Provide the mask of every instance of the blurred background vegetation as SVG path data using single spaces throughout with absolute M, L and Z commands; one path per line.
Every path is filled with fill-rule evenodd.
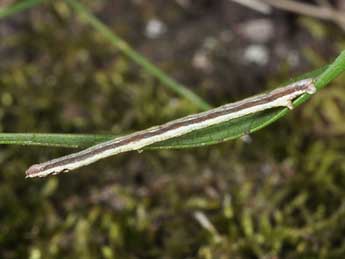
M 345 92 L 343 75 L 308 102 L 271 126 L 248 137 L 208 147 L 176 151 L 168 150 L 126 153 L 81 169 L 77 172 L 42 179 L 26 180 L 23 172 L 31 164 L 72 152 L 72 149 L 6 145 L 0 146 L 0 258 L 299 258 L 303 257 L 332 258 L 345 256 L 345 199 Z M 0 132 L 106 133 L 120 134 L 141 129 L 199 111 L 199 107 L 170 90 L 126 57 L 96 30 L 89 26 L 65 1 L 45 1 L 32 8 L 0 20 Z M 338 24 L 276 9 L 267 13 L 227 0 L 150 0 L 86 0 L 80 2 L 140 53 L 213 106 L 220 105 L 270 89 L 294 76 L 325 65 L 345 48 L 344 28 Z M 332 1 L 333 6 L 342 11 L 344 1 Z M 0 1 L 2 9 L 17 1 Z

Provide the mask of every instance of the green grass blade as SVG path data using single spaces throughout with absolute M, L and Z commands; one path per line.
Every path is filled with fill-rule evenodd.
M 99 32 L 105 37 L 117 48 L 125 55 L 133 61 L 139 65 L 147 72 L 158 79 L 159 79 L 162 84 L 181 96 L 189 100 L 204 111 L 212 107 L 194 93 L 187 88 L 170 77 L 165 73 L 140 54 L 133 49 L 122 39 L 113 32 L 104 24 L 92 14 L 82 5 L 78 1 L 72 0 L 64 0 L 69 4 L 95 29 Z
M 3 8 L 0 9 L 0 19 L 3 18 L 10 16 L 17 13 L 25 10 L 41 3 L 46 0 L 23 0 L 19 2 L 11 5 L 7 7 Z
M 209 127 L 205 129 L 192 132 L 183 136 L 154 144 L 146 148 L 155 149 L 168 149 L 189 148 L 214 144 L 237 138 L 247 134 L 252 133 L 267 126 L 286 115 L 290 110 L 286 108 L 277 108 L 253 114 L 214 126 Z M 343 51 L 336 59 L 333 63 L 325 67 L 300 76 L 290 82 L 312 77 L 316 80 L 315 85 L 318 90 L 323 88 L 343 72 L 345 71 L 345 51 Z M 294 107 L 296 107 L 307 101 L 311 96 L 306 94 L 298 98 L 293 103 Z
M 46 134 L 36 133 L 0 133 L 0 144 L 13 144 L 17 145 L 40 146 L 62 147 L 69 148 L 82 148 L 94 145 L 98 143 L 106 141 L 112 139 L 116 137 L 116 135 L 96 134 L 58 134 L 50 133 Z
M 201 130 L 196 131 L 180 137 L 165 141 L 146 147 L 148 149 L 188 148 L 213 144 L 236 138 L 263 128 L 289 113 L 287 108 L 278 108 L 250 115 Z M 113 135 L 91 134 L 75 135 L 77 134 L 43 134 L 21 133 L 17 134 L 9 133 L 0 134 L 0 144 L 32 145 L 49 146 L 57 146 L 61 147 L 78 148 L 90 146 L 108 140 L 117 137 Z M 337 58 L 333 63 L 325 67 L 303 75 L 295 79 L 295 81 L 304 78 L 312 77 L 316 79 L 316 86 L 318 90 L 323 88 L 343 72 L 345 71 L 345 50 Z M 309 96 L 304 95 L 294 101 L 295 108 L 308 100 Z

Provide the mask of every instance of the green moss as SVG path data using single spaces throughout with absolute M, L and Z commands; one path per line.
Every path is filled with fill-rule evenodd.
M 0 258 L 9 258 L 173 258 L 262 258 L 273 257 L 292 258 L 313 257 L 328 258 L 343 257 L 345 253 L 344 232 L 345 196 L 344 101 L 343 76 L 330 87 L 316 95 L 307 105 L 266 129 L 251 136 L 251 144 L 237 140 L 210 147 L 178 151 L 146 151 L 140 154 L 133 152 L 84 168 L 81 172 L 47 179 L 24 180 L 24 171 L 29 164 L 67 153 L 66 149 L 10 146 L 1 146 L 0 154 Z M 175 96 L 142 70 L 120 54 L 94 31 L 79 23 L 63 4 L 51 3 L 22 14 L 23 23 L 14 34 L 2 38 L 1 49 L 15 54 L 2 57 L 0 79 L 0 128 L 2 132 L 119 133 L 140 129 L 197 111 L 190 103 Z M 210 232 L 195 219 L 195 211 L 201 211 L 215 230 Z M 114 30 L 128 32 L 134 31 L 127 24 L 114 24 Z M 309 58 L 316 68 L 321 66 L 319 58 Z M 318 57 L 312 50 L 308 50 L 307 57 Z M 10 22 L 2 21 L 1 26 L 11 26 Z M 289 78 L 286 73 L 278 77 Z

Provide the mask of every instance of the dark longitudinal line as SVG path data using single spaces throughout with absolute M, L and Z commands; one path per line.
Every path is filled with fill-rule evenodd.
M 292 108 L 291 100 L 305 93 L 313 94 L 316 90 L 312 79 L 305 79 L 284 87 L 275 90 L 269 93 L 256 96 L 233 103 L 227 104 L 206 112 L 192 115 L 157 126 L 106 142 L 97 145 L 76 153 L 31 166 L 26 172 L 27 177 L 43 176 L 71 170 L 84 166 L 103 158 L 116 154 L 127 151 L 139 149 L 151 144 L 176 137 L 220 123 L 236 118 L 260 111 L 275 107 L 282 106 Z
M 117 142 L 106 145 L 101 148 L 84 154 L 79 156 L 69 158 L 62 161 L 58 161 L 46 166 L 44 170 L 52 168 L 58 166 L 60 166 L 66 163 L 71 163 L 94 156 L 96 152 L 97 153 L 103 152 L 121 146 L 126 145 L 131 142 L 161 134 L 168 131 L 185 126 L 192 124 L 200 123 L 200 122 L 214 118 L 234 112 L 265 103 L 269 102 L 287 94 L 293 93 L 294 89 L 284 89 L 284 91 L 278 92 L 274 94 L 261 99 L 248 102 L 241 104 L 237 106 L 207 114 L 205 116 L 201 116 L 188 120 L 180 121 L 181 119 L 174 123 L 174 121 L 162 125 L 157 127 L 157 129 L 149 132 L 145 131 L 134 133 Z

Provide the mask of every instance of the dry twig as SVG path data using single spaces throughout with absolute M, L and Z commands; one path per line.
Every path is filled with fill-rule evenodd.
M 328 1 L 324 0 L 319 0 L 319 5 L 308 4 L 291 0 L 250 0 L 251 4 L 255 3 L 254 7 L 253 4 L 250 8 L 256 10 L 257 3 L 265 4 L 272 7 L 279 9 L 296 13 L 317 18 L 331 21 L 335 23 L 339 26 L 345 31 L 345 12 L 336 10 L 330 5 Z M 248 7 L 248 1 L 241 3 L 243 1 L 233 0 L 229 0 L 235 2 L 240 3 Z

